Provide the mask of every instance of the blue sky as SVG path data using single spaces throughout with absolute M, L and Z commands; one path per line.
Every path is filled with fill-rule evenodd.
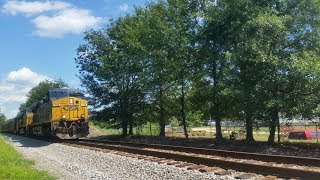
M 30 90 L 41 81 L 45 79 L 54 79 L 61 78 L 74 88 L 79 88 L 80 84 L 79 80 L 76 76 L 78 73 L 74 59 L 76 56 L 76 49 L 83 41 L 83 31 L 90 29 L 102 28 L 108 23 L 111 18 L 115 19 L 133 11 L 134 6 L 144 6 L 147 0 L 37 0 L 0 0 L 0 25 L 1 29 L 0 38 L 0 48 L 1 52 L 0 65 L 0 111 L 10 118 L 14 117 L 18 111 L 18 106 L 26 100 L 26 95 Z

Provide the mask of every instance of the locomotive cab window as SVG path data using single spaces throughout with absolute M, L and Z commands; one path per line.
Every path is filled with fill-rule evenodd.
M 49 94 L 47 94 L 43 100 L 44 103 L 48 103 L 50 101 Z
M 84 98 L 84 97 L 83 93 L 79 92 L 70 92 L 69 95 L 71 97 Z
M 50 99 L 57 99 L 61 98 L 68 97 L 68 93 L 66 92 L 50 92 Z

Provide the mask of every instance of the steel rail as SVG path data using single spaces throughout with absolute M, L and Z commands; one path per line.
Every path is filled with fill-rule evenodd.
M 206 155 L 213 155 L 233 158 L 244 159 L 248 159 L 260 161 L 280 163 L 288 164 L 292 164 L 304 166 L 313 166 L 320 167 L 320 158 L 312 158 L 302 157 L 288 156 L 272 155 L 253 153 L 233 151 L 222 150 L 216 149 L 198 148 L 181 146 L 175 146 L 155 144 L 135 143 L 119 141 L 101 140 L 94 140 L 90 139 L 90 140 L 83 139 L 80 141 L 96 142 L 110 144 L 115 144 L 135 147 L 144 148 L 153 148 L 158 149 L 178 151 L 182 152 L 199 154 Z
M 270 165 L 262 164 L 255 164 L 244 162 L 233 161 L 229 161 L 224 159 L 215 159 L 207 157 L 193 156 L 188 155 L 180 152 L 175 152 L 150 150 L 142 148 L 134 147 L 123 146 L 119 146 L 102 143 L 87 142 L 83 141 L 78 142 L 74 141 L 63 141 L 64 144 L 77 145 L 88 147 L 92 147 L 96 148 L 120 151 L 136 154 L 152 156 L 162 158 L 172 159 L 178 161 L 185 161 L 191 163 L 200 164 L 208 166 L 216 166 L 227 169 L 233 169 L 238 171 L 247 172 L 251 172 L 260 174 L 265 175 L 274 175 L 281 178 L 290 178 L 315 179 L 319 179 L 320 175 L 320 171 L 316 171 L 301 169 L 297 169 L 282 167 L 278 167 Z

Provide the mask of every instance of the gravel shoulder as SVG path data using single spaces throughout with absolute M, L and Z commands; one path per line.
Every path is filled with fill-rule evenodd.
M 81 149 L 76 147 L 72 147 L 56 143 L 51 143 L 19 136 L 5 134 L 5 135 L 14 146 L 17 151 L 21 153 L 26 157 L 35 161 L 35 167 L 39 169 L 47 171 L 59 179 L 123 179 L 128 180 L 133 179 L 137 180 L 138 179 L 234 179 L 235 174 L 228 176 L 217 176 L 212 173 L 202 173 L 196 170 L 188 170 L 185 168 L 180 168 L 163 164 L 159 164 L 155 162 L 146 161 L 141 159 L 125 157 L 117 155 L 112 151 L 108 152 L 101 152 L 85 149 Z

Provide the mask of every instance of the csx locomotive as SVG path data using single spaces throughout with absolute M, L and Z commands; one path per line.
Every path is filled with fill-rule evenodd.
M 84 94 L 80 91 L 76 90 L 67 88 L 59 88 L 57 89 L 49 90 L 43 100 L 35 102 L 29 108 L 25 110 L 20 112 L 15 118 L 8 121 L 4 128 L 8 132 L 19 134 L 27 135 L 54 136 L 63 139 L 74 139 L 78 138 L 85 137 L 89 134 L 88 115 L 88 103 L 86 99 L 85 101 Z

